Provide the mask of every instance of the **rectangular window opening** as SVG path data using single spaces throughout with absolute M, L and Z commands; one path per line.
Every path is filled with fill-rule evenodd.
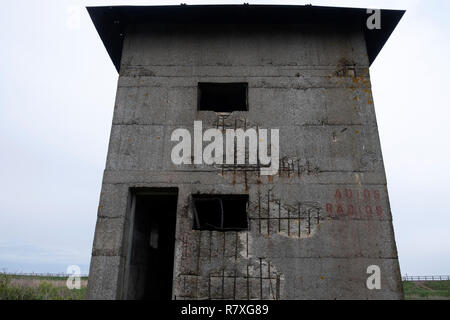
M 193 230 L 236 231 L 248 230 L 248 217 L 247 213 L 248 201 L 248 195 L 192 195 L 193 204 L 194 218 Z
M 227 112 L 240 111 L 248 111 L 248 83 L 208 83 L 200 82 L 198 85 L 198 110 L 203 111 Z

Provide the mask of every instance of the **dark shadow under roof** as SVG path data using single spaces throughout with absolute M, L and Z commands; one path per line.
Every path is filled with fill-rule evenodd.
M 88 7 L 87 9 L 96 28 L 118 72 L 121 60 L 124 33 L 127 25 L 138 23 L 195 24 L 320 24 L 351 25 L 365 29 L 366 44 L 370 65 L 374 61 L 405 12 L 404 10 L 381 10 L 381 29 L 370 30 L 365 26 L 368 16 L 367 9 L 359 8 L 325 7 L 307 5 L 303 6 L 291 5 L 184 5 L 162 6 L 118 6 Z

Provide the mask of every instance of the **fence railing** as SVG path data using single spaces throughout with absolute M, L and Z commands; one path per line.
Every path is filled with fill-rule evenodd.
M 72 274 L 62 273 L 38 273 L 30 272 L 32 273 L 18 272 L 5 272 L 0 270 L 0 274 L 1 273 L 13 276 L 13 275 L 20 276 L 27 276 L 46 277 L 67 277 L 71 275 Z M 81 274 L 78 276 L 83 277 L 88 277 L 88 274 Z
M 450 275 L 443 275 L 425 276 L 408 276 L 406 275 L 402 277 L 403 282 L 404 281 L 435 281 L 450 280 Z

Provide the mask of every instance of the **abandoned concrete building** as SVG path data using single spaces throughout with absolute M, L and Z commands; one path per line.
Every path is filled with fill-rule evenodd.
M 369 68 L 403 15 L 403 10 L 380 10 L 381 28 L 369 28 L 367 22 L 370 15 L 366 9 L 275 5 L 181 5 L 177 6 L 135 6 L 89 7 L 88 12 L 119 74 L 110 140 L 103 180 L 89 275 L 88 298 L 96 299 L 403 299 L 401 279 L 371 87 Z M 245 132 L 243 153 L 232 147 L 219 151 L 225 143 L 214 133 L 236 132 Z M 179 128 L 192 135 L 193 150 L 182 148 L 182 162 L 173 161 L 174 147 L 181 141 L 172 139 Z M 216 145 L 214 161 L 207 161 L 208 129 L 213 129 Z M 272 172 L 263 172 L 268 165 L 260 155 L 264 148 L 271 157 Z M 279 134 L 270 136 L 271 144 L 265 146 L 262 128 Z M 225 158 L 243 155 L 244 162 L 225 162 Z M 258 133 L 256 150 L 248 142 Z M 371 276 L 379 278 L 371 286 Z

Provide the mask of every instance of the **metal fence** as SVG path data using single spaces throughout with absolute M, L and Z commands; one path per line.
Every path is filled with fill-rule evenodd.
M 443 275 L 425 276 L 408 276 L 406 275 L 402 277 L 403 282 L 404 281 L 437 281 L 450 280 L 450 275 Z
M 47 277 L 57 277 L 66 278 L 74 274 L 60 273 L 38 273 L 30 272 L 32 273 L 16 272 L 6 272 L 0 271 L 0 273 L 9 275 L 14 276 L 24 276 Z M 81 274 L 78 276 L 83 277 L 88 277 L 88 274 Z

